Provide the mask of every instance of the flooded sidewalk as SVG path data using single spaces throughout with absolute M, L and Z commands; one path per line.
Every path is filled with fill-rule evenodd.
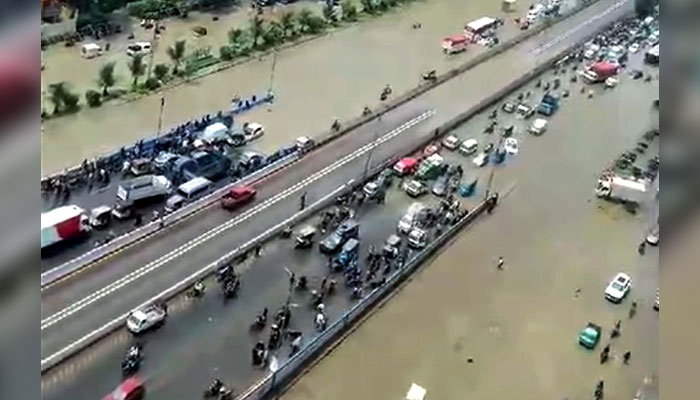
M 442 72 L 460 65 L 485 49 L 473 44 L 466 53 L 449 56 L 444 55 L 440 45 L 443 37 L 461 32 L 465 23 L 482 16 L 503 17 L 507 22 L 498 35 L 502 41 L 519 33 L 512 19 L 525 13 L 524 3 L 515 13 L 503 14 L 499 5 L 490 1 L 466 2 L 454 0 L 442 0 L 431 2 L 420 2 L 388 13 L 384 16 L 337 31 L 318 39 L 281 52 L 277 56 L 272 86 L 277 99 L 271 107 L 255 110 L 239 117 L 237 122 L 254 121 L 262 123 L 268 133 L 257 142 L 261 151 L 270 152 L 302 135 L 314 134 L 327 130 L 335 117 L 345 120 L 359 115 L 365 104 L 373 108 L 378 104 L 380 91 L 387 83 L 392 85 L 395 93 L 402 93 L 418 85 L 422 73 L 432 69 Z M 73 115 L 48 120 L 43 123 L 42 148 L 42 174 L 46 175 L 80 163 L 83 159 L 101 155 L 145 137 L 153 136 L 157 128 L 161 95 L 153 95 L 125 104 L 109 104 L 97 109 L 85 109 Z M 268 56 L 177 87 L 163 93 L 166 104 L 163 117 L 164 130 L 183 121 L 230 107 L 230 101 L 235 94 L 244 96 L 266 90 L 271 82 L 272 57 Z M 421 23 L 422 29 L 411 29 L 416 20 Z M 564 4 L 572 5 L 576 0 Z

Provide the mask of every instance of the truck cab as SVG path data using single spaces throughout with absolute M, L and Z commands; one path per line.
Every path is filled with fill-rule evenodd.
M 554 114 L 557 110 L 559 106 L 559 98 L 553 94 L 547 92 L 543 97 L 539 104 L 538 109 L 538 113 L 542 114 L 546 116 L 550 116 Z

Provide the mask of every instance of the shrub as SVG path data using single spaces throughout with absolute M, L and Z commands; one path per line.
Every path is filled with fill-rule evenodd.
M 343 0 L 342 4 L 341 2 L 342 16 L 343 20 L 352 22 L 357 20 L 357 9 L 354 3 L 350 0 Z
M 224 61 L 230 61 L 234 59 L 236 54 L 235 51 L 234 47 L 230 45 L 225 45 L 220 47 L 220 59 Z
M 153 72 L 155 77 L 160 81 L 161 81 L 165 78 L 169 71 L 169 67 L 165 64 L 158 64 L 154 66 L 154 68 Z
M 160 85 L 160 83 L 158 79 L 154 77 L 152 77 L 147 79 L 144 83 L 144 87 L 149 90 L 153 90 L 157 89 Z
M 64 96 L 63 100 L 65 107 L 65 111 L 66 111 L 70 112 L 75 111 L 79 108 L 78 104 L 79 100 L 79 96 L 73 93 L 67 92 Z
M 88 106 L 94 108 L 94 107 L 98 107 L 101 105 L 102 101 L 101 94 L 98 92 L 94 90 L 90 89 L 90 90 L 86 91 L 85 96 L 86 102 Z

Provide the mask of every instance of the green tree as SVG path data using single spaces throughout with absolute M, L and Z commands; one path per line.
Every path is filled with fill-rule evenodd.
M 341 4 L 342 14 L 343 19 L 347 21 L 357 21 L 357 9 L 355 5 L 352 0 L 343 0 Z
M 295 14 L 290 11 L 282 14 L 280 19 L 280 23 L 282 27 L 285 38 L 289 37 L 293 37 L 295 33 Z
M 76 94 L 72 93 L 69 91 L 67 91 L 63 100 L 65 107 L 65 111 L 71 112 L 75 111 L 80 107 L 78 106 L 79 100 L 79 96 Z
M 162 81 L 165 78 L 169 71 L 169 67 L 167 65 L 163 64 L 157 64 L 154 68 L 153 72 L 155 77 L 158 81 Z
M 65 99 L 69 93 L 66 82 L 57 82 L 59 83 L 50 84 L 48 90 L 49 88 L 49 97 L 51 102 L 54 106 L 53 114 L 60 112 L 63 107 Z
M 116 81 L 114 74 L 115 63 L 113 61 L 102 66 L 99 71 L 98 76 L 98 83 L 102 90 L 102 96 L 107 96 L 110 88 L 115 85 Z
M 128 64 L 129 69 L 133 78 L 132 86 L 136 87 L 138 82 L 138 78 L 142 76 L 145 72 L 146 68 L 146 64 L 144 62 L 144 54 L 135 54 L 131 59 Z
M 369 14 L 374 14 L 376 11 L 374 0 L 361 0 L 362 8 L 363 12 Z
M 245 32 L 241 29 L 237 28 L 230 29 L 227 33 L 229 44 L 234 45 L 234 46 L 240 44 L 244 36 Z
M 180 66 L 183 60 L 185 55 L 186 45 L 186 40 L 181 40 L 175 42 L 173 46 L 168 47 L 166 51 L 169 57 L 173 62 L 174 65 L 173 74 L 177 75 Z
M 222 45 L 224 46 L 220 46 L 219 55 L 220 53 L 220 59 L 224 61 L 229 61 L 234 59 L 236 55 L 236 50 L 233 45 Z
M 284 30 L 280 22 L 276 21 L 273 21 L 268 24 L 268 26 L 263 35 L 264 40 L 266 45 L 274 46 L 284 41 L 285 35 Z
M 300 27 L 301 32 L 307 32 L 309 31 L 309 27 L 314 16 L 312 12 L 308 9 L 307 8 L 303 8 L 298 15 L 297 19 Z
M 255 15 L 250 21 L 250 25 L 249 29 L 250 35 L 252 39 L 252 44 L 253 48 L 257 48 L 258 44 L 260 38 L 264 32 L 264 22 L 259 16 Z
M 101 94 L 97 91 L 91 89 L 86 91 L 85 95 L 86 103 L 87 103 L 89 107 L 97 107 L 101 105 Z

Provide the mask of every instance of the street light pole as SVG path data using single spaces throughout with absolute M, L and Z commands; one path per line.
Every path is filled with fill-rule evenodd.
M 367 174 L 369 170 L 371 163 L 372 155 L 374 150 L 377 146 L 373 145 L 369 150 L 364 169 L 362 177 L 362 183 L 367 178 Z M 375 131 L 375 134 L 373 138 L 372 145 L 377 140 L 382 130 L 382 115 L 381 110 L 377 118 L 377 123 L 378 127 Z M 380 99 L 380 108 L 383 103 Z
M 157 43 L 159 27 L 159 20 L 156 20 L 154 24 L 153 33 L 153 42 L 150 54 L 148 68 L 147 73 L 147 77 L 146 82 L 150 79 L 152 71 L 154 59 L 154 55 L 156 51 L 157 47 Z
M 490 166 L 490 171 L 486 189 L 484 199 L 488 199 L 490 192 L 495 172 L 495 163 L 491 161 L 490 160 L 491 165 Z M 498 142 L 493 151 L 494 153 L 497 152 L 499 148 L 500 148 L 503 141 L 503 136 L 501 135 Z M 489 159 L 491 158 L 490 156 Z
M 165 102 L 165 98 L 161 97 L 160 109 L 159 114 L 157 130 L 157 134 L 156 139 L 160 136 L 162 125 L 162 120 Z

